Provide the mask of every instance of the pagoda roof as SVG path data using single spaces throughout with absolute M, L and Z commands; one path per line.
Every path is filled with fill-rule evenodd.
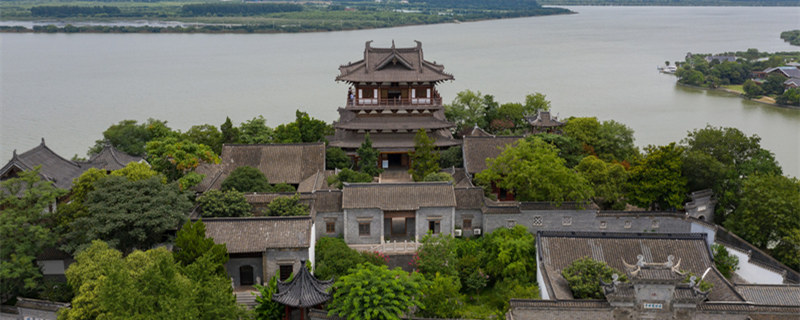
M 411 130 L 426 129 L 431 130 L 451 128 L 455 126 L 454 124 L 445 120 L 439 119 L 432 116 L 393 116 L 385 116 L 355 117 L 349 120 L 339 122 L 334 124 L 334 128 L 338 129 L 355 130 Z
M 336 77 L 336 80 L 356 83 L 361 82 L 436 82 L 455 79 L 452 75 L 444 72 L 444 66 L 424 59 L 421 42 L 415 41 L 417 46 L 408 48 L 396 48 L 393 40 L 391 48 L 377 48 L 371 47 L 371 40 L 365 43 L 364 59 L 340 66 L 340 75 Z
M 65 159 L 46 146 L 46 145 L 43 137 L 39 146 L 18 155 L 14 149 L 12 158 L 7 164 L 0 169 L 0 176 L 4 176 L 10 172 L 15 168 L 21 171 L 33 170 L 36 166 L 41 166 L 39 173 L 44 179 L 53 182 L 54 186 L 63 189 L 70 189 L 74 178 L 76 178 L 82 174 L 84 170 L 78 163 Z
M 551 117 L 550 111 L 539 111 L 536 116 L 526 119 L 531 126 L 536 127 L 559 127 L 565 125 L 565 123 L 559 121 L 555 118 Z
M 319 280 L 313 276 L 305 266 L 305 260 L 301 260 L 301 266 L 299 271 L 290 282 L 278 281 L 278 292 L 272 295 L 272 300 L 288 306 L 302 308 L 309 308 L 327 302 L 332 298 L 332 294 L 327 292 L 329 288 L 333 285 L 334 279 L 323 281 Z
M 117 149 L 110 144 L 106 144 L 100 152 L 92 156 L 86 163 L 87 166 L 97 168 L 114 171 L 113 170 L 123 169 L 129 162 L 139 162 L 143 160 L 143 158 L 139 156 L 134 156 L 121 151 Z
M 476 174 L 488 168 L 486 160 L 490 158 L 497 158 L 508 145 L 515 145 L 518 140 L 523 139 L 523 136 L 464 136 L 463 152 L 464 166 L 468 174 Z

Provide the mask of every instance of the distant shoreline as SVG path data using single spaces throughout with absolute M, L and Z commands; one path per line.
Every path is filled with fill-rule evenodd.
M 758 99 L 751 99 L 746 97 L 742 94 L 734 90 L 729 89 L 721 87 L 717 88 L 712 88 L 696 86 L 676 82 L 676 85 L 683 86 L 689 88 L 699 89 L 704 90 L 710 90 L 728 93 L 733 94 L 744 100 L 750 101 L 767 105 L 796 110 L 800 110 L 800 106 L 795 106 L 789 105 L 779 104 L 775 102 L 770 102 L 762 98 Z

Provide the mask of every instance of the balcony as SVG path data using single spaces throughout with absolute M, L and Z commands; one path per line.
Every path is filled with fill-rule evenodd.
M 439 106 L 443 103 L 441 97 L 434 97 L 430 98 L 389 98 L 385 99 L 381 98 L 362 98 L 348 99 L 347 104 L 349 106 L 364 106 L 368 107 L 383 106 Z

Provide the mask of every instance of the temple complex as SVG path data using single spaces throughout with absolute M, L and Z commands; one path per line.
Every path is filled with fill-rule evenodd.
M 352 156 L 365 140 L 365 136 L 368 132 L 374 148 L 380 151 L 379 166 L 386 168 L 409 168 L 409 152 L 414 151 L 414 137 L 418 129 L 424 129 L 429 136 L 435 140 L 435 146 L 441 149 L 461 145 L 461 141 L 453 138 L 450 130 L 455 125 L 446 120 L 442 100 L 435 86 L 443 81 L 454 80 L 452 75 L 444 72 L 444 66 L 424 59 L 421 42 L 416 41 L 416 47 L 404 48 L 396 48 L 393 41 L 391 48 L 376 48 L 371 46 L 372 41 L 368 41 L 365 46 L 363 59 L 339 67 L 340 75 L 335 79 L 350 84 L 345 107 L 339 109 L 340 119 L 334 123 L 335 133 L 333 137 L 329 137 L 330 146 L 339 147 Z

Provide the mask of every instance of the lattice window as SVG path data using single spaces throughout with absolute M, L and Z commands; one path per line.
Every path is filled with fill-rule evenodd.
M 331 234 L 335 233 L 335 221 L 326 221 L 326 233 Z
M 607 227 L 607 222 L 605 221 L 600 221 L 599 227 L 601 228 L 599 229 L 606 229 Z
M 567 216 L 562 218 L 562 225 L 567 226 L 572 225 L 572 217 Z
M 370 223 L 359 223 L 359 235 L 362 236 L 369 236 L 370 234 Z
M 506 225 L 507 228 L 514 228 L 516 225 L 516 221 L 514 220 L 507 220 Z
M 624 228 L 629 229 L 630 229 L 632 225 L 631 222 L 632 221 L 626 220 L 624 224 Z
M 532 221 L 532 225 L 537 226 L 541 226 L 543 225 L 543 221 L 542 216 L 534 216 Z

